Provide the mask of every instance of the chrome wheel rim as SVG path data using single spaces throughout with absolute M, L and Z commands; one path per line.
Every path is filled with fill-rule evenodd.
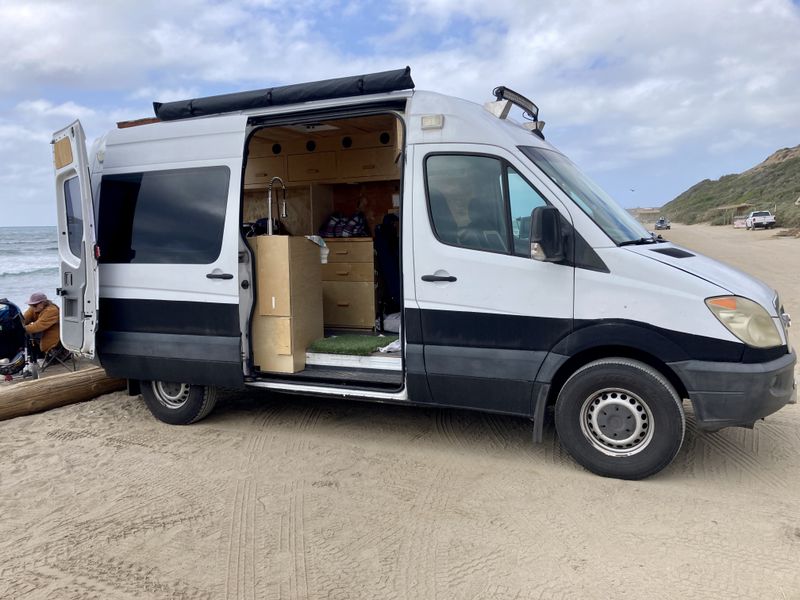
M 649 444 L 653 437 L 655 426 L 652 414 L 646 402 L 639 396 L 627 390 L 616 388 L 607 388 L 594 393 L 585 400 L 581 408 L 580 415 L 581 430 L 584 436 L 596 449 L 609 456 L 631 456 L 643 451 Z
M 178 409 L 185 405 L 189 397 L 190 389 L 190 385 L 183 383 L 173 383 L 156 381 L 152 383 L 154 394 L 160 404 L 169 409 Z

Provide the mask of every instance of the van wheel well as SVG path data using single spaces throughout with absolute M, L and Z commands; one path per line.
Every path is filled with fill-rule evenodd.
M 607 346 L 589 349 L 571 357 L 559 368 L 552 380 L 547 401 L 548 406 L 554 405 L 561 389 L 568 378 L 576 371 L 586 364 L 599 359 L 615 357 L 634 359 L 651 366 L 662 374 L 674 388 L 682 400 L 688 397 L 688 392 L 680 379 L 667 364 L 652 355 L 633 348 L 622 346 Z

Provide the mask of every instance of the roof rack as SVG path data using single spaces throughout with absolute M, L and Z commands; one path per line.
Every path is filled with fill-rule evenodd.
M 165 121 L 283 105 L 295 104 L 304 102 L 384 93 L 415 88 L 408 65 L 403 69 L 341 78 L 248 91 L 166 103 L 154 102 L 153 106 L 157 118 Z

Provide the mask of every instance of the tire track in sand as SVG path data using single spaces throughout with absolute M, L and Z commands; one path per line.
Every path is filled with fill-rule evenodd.
M 256 600 L 256 566 L 255 535 L 257 531 L 255 521 L 255 485 L 250 478 L 237 482 L 231 511 L 229 535 L 227 572 L 225 583 L 225 598 L 239 600 Z
M 771 471 L 768 465 L 763 464 L 758 458 L 741 445 L 728 438 L 729 433 L 723 431 L 714 433 L 708 433 L 695 437 L 699 449 L 700 444 L 706 448 L 717 453 L 723 460 L 711 462 L 704 454 L 700 467 L 703 471 L 714 473 L 721 471 L 725 471 L 729 465 L 733 467 L 741 474 L 746 474 L 756 482 L 779 490 L 786 488 L 786 482 Z

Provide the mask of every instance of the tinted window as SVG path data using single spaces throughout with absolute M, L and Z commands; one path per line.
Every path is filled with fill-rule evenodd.
M 70 250 L 73 255 L 79 258 L 81 257 L 81 246 L 83 234 L 83 228 L 81 204 L 81 198 L 79 178 L 77 176 L 69 179 L 64 182 L 64 189 L 67 227 L 67 236 Z
M 219 256 L 222 242 L 230 174 L 228 167 L 208 167 L 104 176 L 101 183 L 98 235 L 101 263 L 154 263 L 209 264 Z
M 503 163 L 497 158 L 463 155 L 432 155 L 426 159 L 426 176 L 432 225 L 435 233 L 442 242 L 466 248 L 499 252 L 508 252 L 508 231 L 505 202 L 503 192 Z

